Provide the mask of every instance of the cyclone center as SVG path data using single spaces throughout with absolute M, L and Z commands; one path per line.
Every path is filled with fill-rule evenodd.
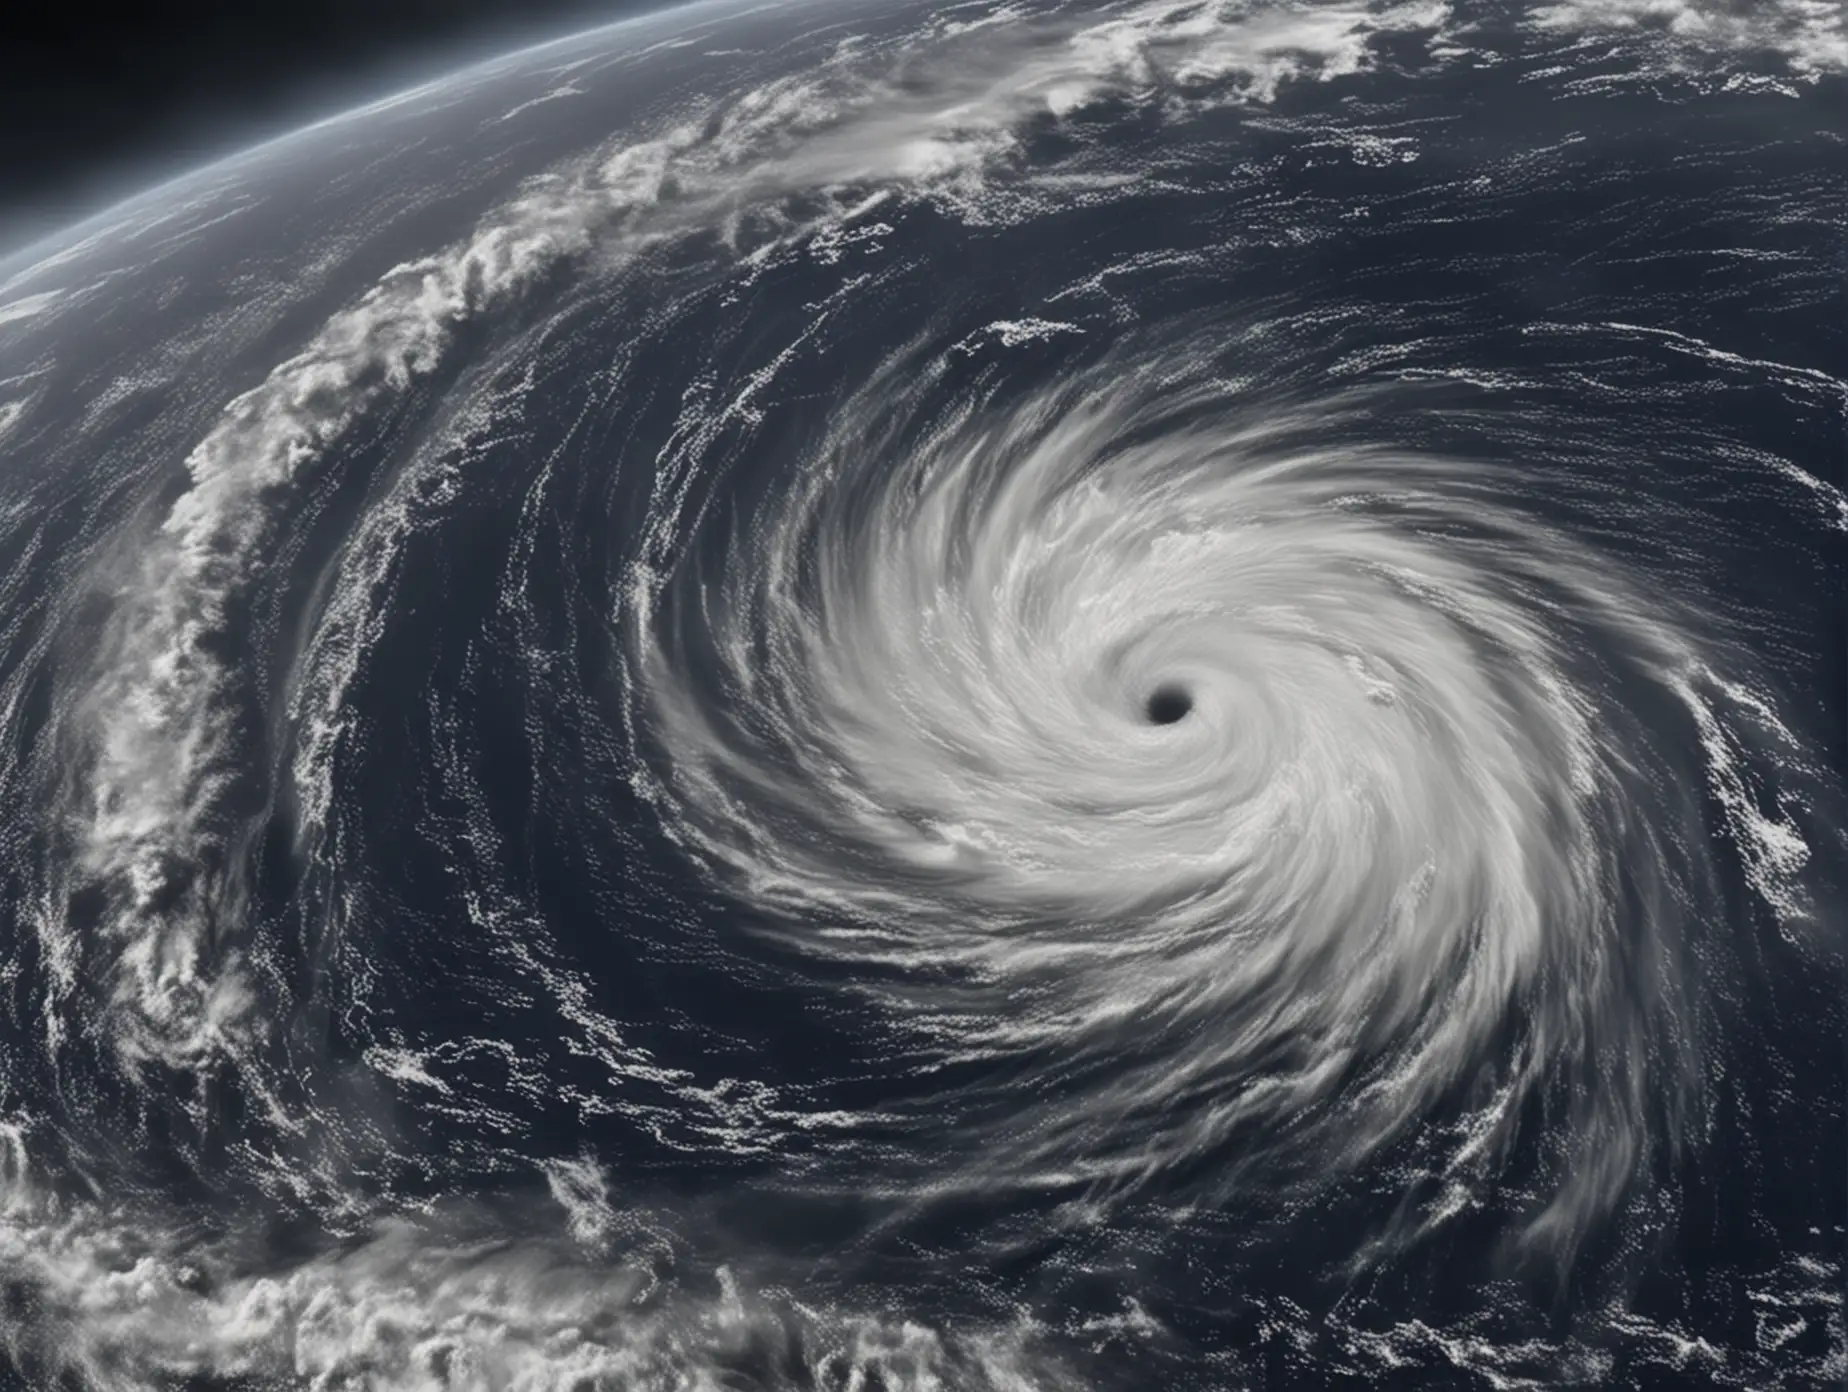
M 1147 720 L 1155 725 L 1172 725 L 1186 717 L 1193 709 L 1193 697 L 1184 687 L 1172 684 L 1165 684 L 1156 688 L 1147 698 L 1144 709 Z

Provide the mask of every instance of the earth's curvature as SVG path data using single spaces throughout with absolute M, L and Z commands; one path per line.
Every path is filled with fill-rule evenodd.
M 1195 3 L 695 6 L 517 53 L 210 167 L 0 264 L 0 1374 L 29 1387 L 648 1388 L 1819 1387 L 1844 1377 L 1843 667 L 1847 24 L 1835 5 L 1661 1 L 1271 5 Z

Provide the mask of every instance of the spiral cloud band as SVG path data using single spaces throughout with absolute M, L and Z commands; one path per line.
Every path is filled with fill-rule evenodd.
M 1842 757 L 1828 643 L 1840 624 L 1843 382 L 1833 133 L 1809 118 L 1848 71 L 1841 23 L 1811 6 L 1335 4 L 694 7 L 521 52 L 253 150 L 0 266 L 0 794 L 15 811 L 0 852 L 0 1375 L 77 1386 L 980 1389 L 1418 1384 L 1811 1386 L 1848 1371 L 1840 1290 Z
M 1608 560 L 1541 520 L 1501 466 L 1368 444 L 1368 427 L 1417 408 L 1415 390 L 1305 406 L 1262 401 L 1202 371 L 1223 334 L 1202 332 L 1156 348 L 1136 344 L 1021 401 L 999 402 L 978 383 L 951 390 L 955 361 L 891 363 L 804 458 L 801 489 L 740 520 L 717 571 L 635 589 L 637 727 L 665 770 L 645 782 L 670 831 L 775 914 L 766 929 L 801 952 L 869 968 L 880 1000 L 955 1056 L 1008 1060 L 1044 1079 L 998 1123 L 977 1098 L 925 1091 L 918 1120 L 969 1114 L 971 1183 L 1126 1186 L 1229 1150 L 1199 1181 L 1215 1191 L 1268 1168 L 1300 1181 L 1368 1158 L 1461 1088 L 1470 1099 L 1434 1157 L 1432 1221 L 1477 1198 L 1535 1094 L 1557 1093 L 1559 1140 L 1531 1234 L 1563 1241 L 1610 1204 L 1700 1110 L 1701 916 L 1712 908 L 1700 800 L 1716 769 L 1688 766 L 1667 739 L 1715 726 L 1709 651 Z M 1775 886 L 1803 863 L 1795 833 L 1742 806 L 1737 827 Z M 670 508 L 649 527 L 679 537 L 688 520 Z

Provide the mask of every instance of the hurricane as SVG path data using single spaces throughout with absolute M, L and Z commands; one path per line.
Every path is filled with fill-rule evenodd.
M 814 4 L 694 5 L 540 44 L 330 119 L 165 185 L 0 264 L 0 1370 L 28 1387 L 1052 1389 L 1344 1386 L 1820 1386 L 1844 1376 L 1843 597 L 1848 351 L 1840 326 L 1842 16 L 1816 5 Z

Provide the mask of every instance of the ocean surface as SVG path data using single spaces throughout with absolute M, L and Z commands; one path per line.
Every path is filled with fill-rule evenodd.
M 0 262 L 0 1381 L 36 1388 L 771 1388 L 1824 1387 L 1848 1378 L 1843 937 L 1848 483 L 1848 20 L 1810 4 L 830 4 L 688 7 L 522 50 L 210 166 Z

